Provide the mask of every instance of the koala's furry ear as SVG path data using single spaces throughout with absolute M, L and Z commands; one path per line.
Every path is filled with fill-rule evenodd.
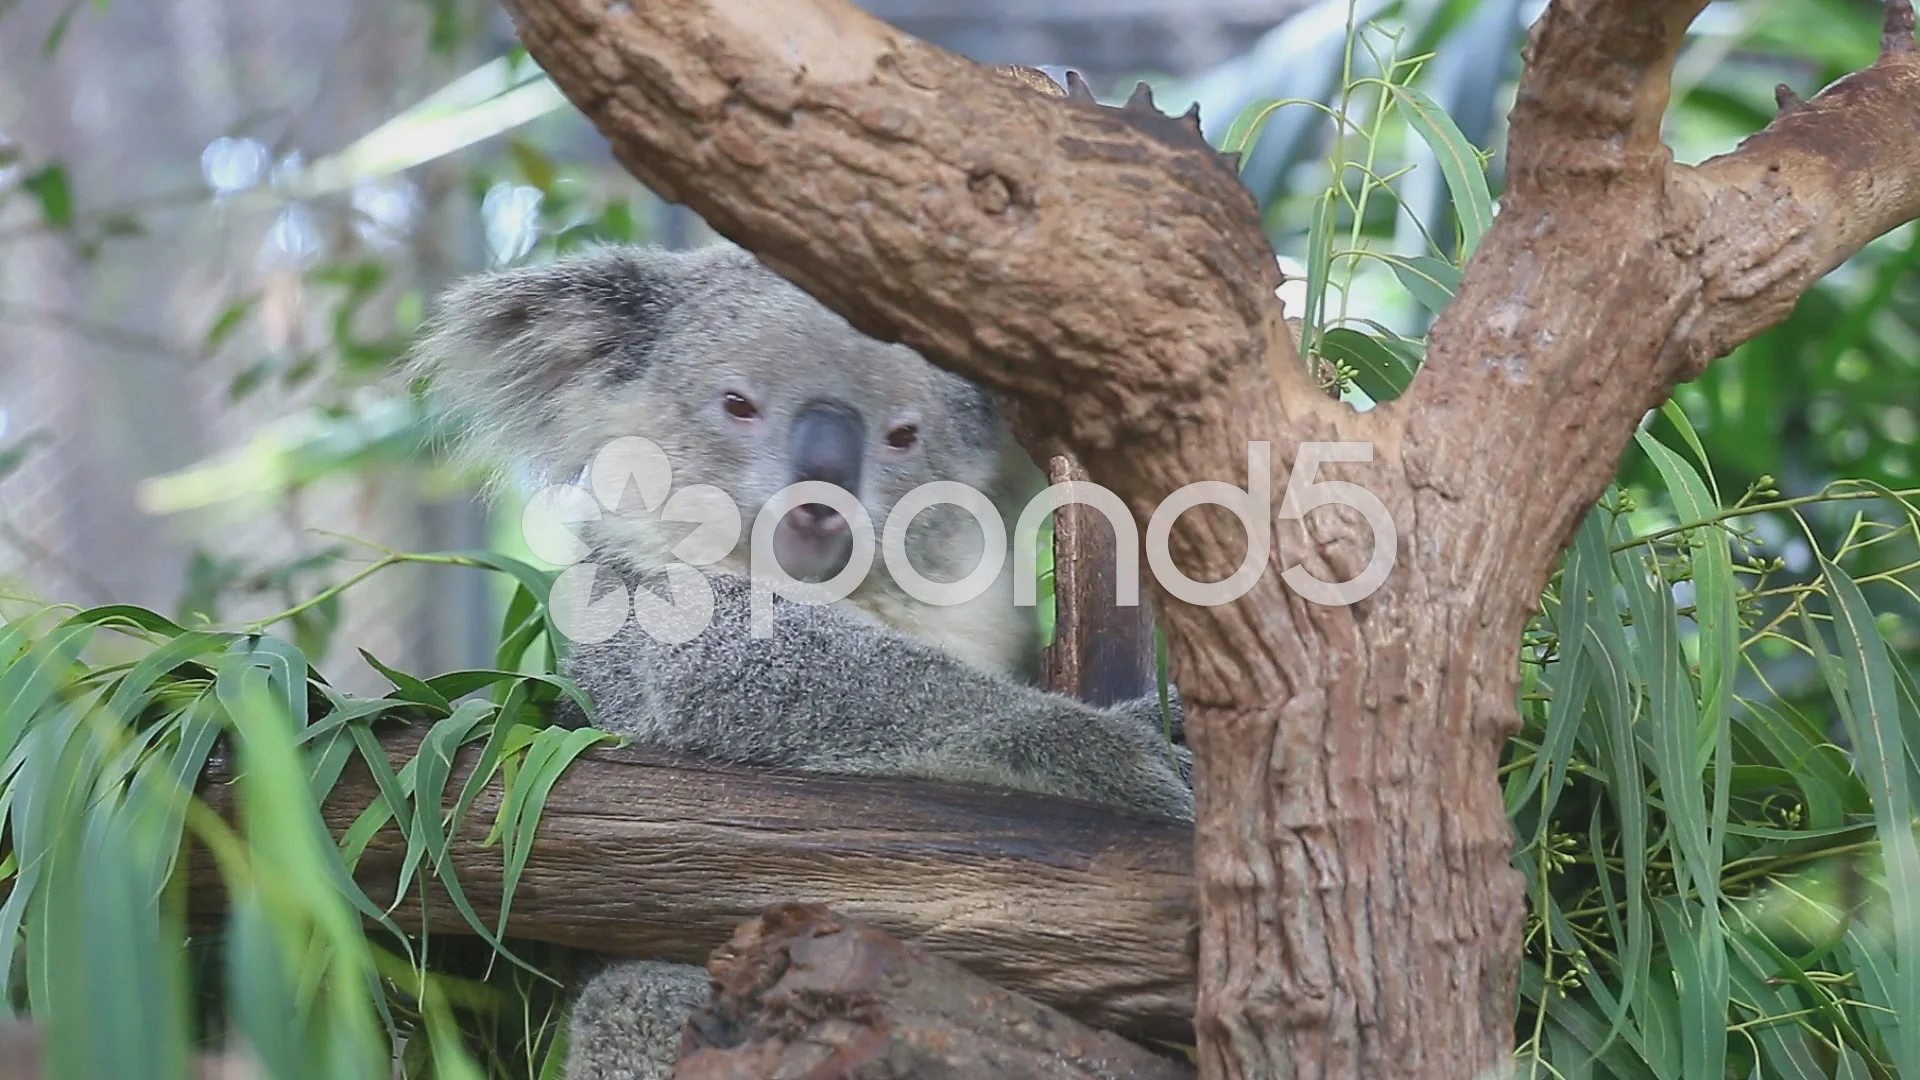
M 454 447 L 462 456 L 497 468 L 512 461 L 548 474 L 578 468 L 572 436 L 590 423 L 611 389 L 641 373 L 668 317 L 698 277 L 695 256 L 646 248 L 598 247 L 548 263 L 476 275 L 455 283 L 443 294 L 410 353 L 404 372 L 409 379 L 427 381 L 434 404 L 461 430 Z

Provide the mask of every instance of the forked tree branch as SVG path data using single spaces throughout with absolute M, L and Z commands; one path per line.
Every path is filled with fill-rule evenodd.
M 1708 364 L 1784 317 L 1806 287 L 1874 238 L 1920 214 L 1920 84 L 1910 0 L 1890 3 L 1880 61 L 1802 103 L 1789 92 L 1775 121 L 1735 151 L 1695 168 L 1676 165 L 1658 137 L 1673 61 L 1699 0 L 1559 0 L 1534 28 L 1509 140 L 1509 183 L 1498 218 L 1469 266 L 1459 294 L 1430 334 L 1427 366 L 1390 411 L 1409 431 L 1409 460 L 1417 489 L 1434 491 L 1485 531 L 1522 538 L 1523 548 L 1498 571 L 1513 583 L 1502 604 L 1528 606 L 1574 527 L 1603 489 L 1640 418 Z

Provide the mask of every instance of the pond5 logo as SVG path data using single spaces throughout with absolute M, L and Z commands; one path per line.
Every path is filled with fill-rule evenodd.
M 642 631 L 669 645 L 689 642 L 710 625 L 714 608 L 714 590 L 698 567 L 715 564 L 732 552 L 741 534 L 741 516 L 729 494 L 708 484 L 673 490 L 671 466 L 664 451 L 647 439 L 630 436 L 612 440 L 597 453 L 576 483 L 551 485 L 536 492 L 521 516 L 523 535 L 533 555 L 563 568 L 550 589 L 549 612 L 556 630 L 577 643 L 594 644 L 612 639 L 632 615 Z M 616 570 L 586 560 L 594 552 L 573 527 L 624 517 L 691 524 L 690 532 L 669 550 L 674 559 L 657 575 L 667 594 L 665 598 L 644 587 L 629 589 Z
M 730 494 L 709 484 L 674 490 L 667 454 L 646 438 L 628 436 L 606 444 L 574 483 L 545 487 L 530 500 L 523 514 L 523 534 L 535 556 L 563 567 L 550 592 L 549 611 L 556 630 L 575 642 L 593 644 L 611 640 L 632 616 L 642 631 L 669 645 L 690 642 L 711 625 L 716 601 L 713 585 L 697 567 L 714 565 L 737 549 L 743 516 Z M 1287 565 L 1280 576 L 1293 591 L 1314 604 L 1335 606 L 1359 603 L 1383 585 L 1397 558 L 1397 531 L 1384 503 L 1357 483 L 1315 479 L 1323 462 L 1372 462 L 1371 443 L 1300 443 L 1276 514 L 1272 504 L 1273 463 L 1269 442 L 1248 443 L 1247 487 L 1207 480 L 1182 486 L 1154 509 L 1145 529 L 1145 555 L 1156 580 L 1173 596 L 1195 606 L 1229 605 L 1248 592 L 1270 566 L 1275 521 L 1300 520 L 1313 509 L 1336 504 L 1361 513 L 1373 535 L 1373 555 L 1354 579 L 1333 583 L 1317 578 L 1302 564 Z M 777 492 L 756 514 L 748 549 L 749 633 L 758 639 L 773 635 L 773 597 L 810 605 L 832 604 L 852 594 L 873 566 L 876 547 L 872 520 L 854 495 L 828 482 L 802 481 Z M 964 603 L 980 595 L 999 574 L 1007 551 L 1005 525 L 988 497 L 954 481 L 938 481 L 916 488 L 897 503 L 885 524 L 879 548 L 893 582 L 916 599 L 933 607 Z M 1037 536 L 1044 517 L 1069 502 L 1088 504 L 1106 516 L 1117 538 L 1116 603 L 1127 607 L 1140 603 L 1140 535 L 1134 516 L 1117 495 L 1093 483 L 1061 483 L 1043 490 L 1023 509 L 1014 532 L 1015 605 L 1035 605 Z M 915 516 L 938 502 L 965 508 L 987 533 L 986 558 L 962 581 L 941 584 L 922 577 L 910 564 L 904 537 Z M 1192 580 L 1174 564 L 1169 547 L 1172 525 L 1187 511 L 1208 503 L 1225 507 L 1240 519 L 1248 539 L 1243 565 L 1223 581 Z M 775 533 L 785 514 L 809 504 L 824 504 L 846 518 L 852 547 L 845 565 L 827 582 L 804 582 L 788 576 L 775 551 Z M 692 527 L 665 554 L 650 552 L 649 586 L 629 588 L 618 572 L 587 561 L 594 549 L 571 526 L 586 524 L 618 545 L 622 519 L 684 523 Z M 657 544 L 658 530 L 638 528 Z

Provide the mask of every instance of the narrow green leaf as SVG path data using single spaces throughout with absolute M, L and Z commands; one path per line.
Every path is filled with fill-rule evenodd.
M 151 610 L 134 605 L 112 604 L 84 610 L 68 617 L 64 623 L 68 625 L 89 625 L 99 627 L 132 627 L 164 638 L 174 638 L 187 634 L 187 629 Z
M 144 884 L 146 895 L 159 896 L 172 872 L 179 853 L 187 806 L 223 727 L 218 705 L 211 695 L 203 695 L 177 714 L 177 743 L 167 759 L 152 758 L 143 766 L 142 777 L 150 777 L 152 803 L 164 809 L 165 816 L 156 828 L 157 842 L 165 845 L 164 857 L 154 864 L 153 877 Z
M 1437 316 L 1442 314 L 1458 290 L 1461 279 L 1461 272 L 1449 264 L 1434 258 L 1423 256 L 1407 258 L 1382 256 L 1402 285 L 1420 305 Z
M 1781 713 L 1761 702 L 1741 700 L 1745 717 L 1744 729 L 1755 735 L 1781 765 L 1794 775 L 1796 787 L 1805 803 L 1809 829 L 1820 830 L 1840 827 L 1845 818 L 1849 789 L 1857 788 L 1858 784 L 1839 749 L 1823 739 L 1816 739 Z
M 1637 1001 L 1640 985 L 1650 974 L 1653 919 L 1646 905 L 1648 857 L 1648 795 L 1632 725 L 1637 710 L 1634 686 L 1628 674 L 1632 652 L 1611 601 L 1592 608 L 1586 627 L 1586 645 L 1595 668 L 1595 703 L 1602 722 L 1599 756 L 1608 778 L 1607 794 L 1618 816 L 1627 917 L 1624 929 L 1616 929 L 1615 936 L 1621 947 L 1622 1002 Z M 1595 508 L 1576 534 L 1576 549 L 1588 570 L 1595 595 L 1611 599 L 1619 586 L 1608 553 L 1605 512 Z
M 385 749 L 367 725 L 356 722 L 347 728 L 359 751 L 360 756 L 374 779 L 379 796 L 380 815 L 384 821 L 395 822 L 407 844 L 408 856 L 404 861 L 394 891 L 395 902 L 408 895 L 417 863 L 426 850 L 412 830 L 414 818 L 410 800 L 411 789 L 396 772 Z M 357 832 L 360 822 L 356 820 L 356 826 L 350 830 L 350 836 Z M 410 762 L 403 771 L 410 776 L 412 767 Z M 370 807 L 362 815 L 363 821 L 374 809 Z M 357 859 L 359 853 L 356 849 L 352 856 Z M 372 827 L 377 832 L 378 824 Z
M 84 625 L 63 625 L 33 646 L 27 655 L 13 662 L 0 677 L 0 756 L 8 756 L 43 708 L 66 682 L 71 668 L 92 638 L 94 628 Z
M 242 326 L 258 304 L 259 296 L 246 296 L 232 302 L 226 307 L 209 328 L 203 340 L 202 348 L 205 353 L 214 353 Z
M 34 196 L 39 202 L 44 220 L 53 228 L 64 229 L 71 227 L 73 217 L 71 191 L 66 172 L 61 164 L 53 163 L 43 167 L 21 180 L 20 186 Z
M 1562 790 L 1578 727 L 1584 715 L 1594 673 L 1586 646 L 1588 613 L 1593 571 L 1589 558 L 1577 545 L 1567 558 L 1563 573 L 1557 626 L 1561 641 L 1561 655 L 1544 676 L 1551 701 L 1548 707 L 1548 720 L 1534 764 L 1521 791 L 1509 796 L 1508 809 L 1510 816 L 1544 781 L 1546 785 L 1538 805 L 1543 835 Z
M 334 787 L 355 749 L 354 741 L 345 728 L 336 730 L 308 749 L 307 754 L 310 794 L 316 803 L 324 803 Z
M 227 927 L 227 986 L 235 1027 L 245 1041 L 249 1054 L 259 1062 L 265 1074 L 278 1080 L 303 1080 L 314 1075 L 314 1060 L 300 1048 L 296 1025 L 289 1023 L 286 1006 L 292 975 L 287 969 L 282 946 L 257 894 L 246 892 L 233 899 Z
M 272 695 L 266 668 L 246 664 L 244 657 L 231 656 L 224 659 L 216 683 L 216 693 L 230 720 L 239 728 L 246 709 L 253 707 L 248 698 L 259 693 Z M 325 841 L 325 854 L 318 859 L 322 875 L 363 915 L 377 922 L 397 938 L 405 937 L 387 913 L 374 904 L 354 880 L 323 826 L 317 826 Z M 270 707 L 267 720 L 263 722 L 250 719 L 247 724 L 257 730 L 274 719 Z M 303 792 L 308 790 L 308 784 L 300 782 L 299 771 L 296 767 L 293 783 Z M 313 809 L 317 820 L 318 804 L 307 800 L 306 805 Z M 269 696 L 273 708 L 279 705 L 278 696 Z M 294 755 L 298 761 L 297 742 Z
M 325 714 L 302 730 L 296 738 L 299 744 L 318 743 L 329 738 L 354 723 L 367 723 L 406 707 L 407 703 L 390 698 L 374 699 L 365 698 L 345 699 L 336 694 L 328 694 L 329 706 Z
M 303 961 L 301 982 L 319 990 L 316 1017 L 322 1037 L 310 1044 L 321 1059 L 301 1065 L 325 1076 L 377 1075 L 383 1072 L 380 1059 L 391 1054 L 378 1032 L 372 1001 L 384 999 L 361 922 L 344 902 L 360 892 L 341 866 L 337 850 L 308 792 L 293 717 L 285 713 L 271 683 L 271 668 L 257 663 L 255 656 L 230 656 L 223 662 L 216 687 L 237 731 L 241 767 L 238 778 L 248 851 L 266 902 L 264 915 L 280 926 L 283 947 L 307 960 L 324 961 L 325 969 L 310 969 Z M 276 1022 L 285 1025 L 285 990 L 275 997 L 283 1011 Z M 332 880 L 336 889 L 313 889 L 311 883 Z M 313 982 L 325 970 L 326 982 Z
M 1455 216 L 1461 228 L 1460 262 L 1463 266 L 1493 223 L 1493 204 L 1480 156 L 1445 110 L 1424 93 L 1404 84 L 1390 84 L 1394 95 L 1406 111 L 1410 124 L 1435 154 L 1448 187 Z
M 1792 1015 L 1804 1011 L 1800 1000 L 1787 991 L 1784 981 L 1776 979 L 1759 952 L 1743 933 L 1729 933 L 1728 948 L 1733 961 L 1730 970 L 1733 1000 L 1756 1017 L 1780 1017 L 1777 1021 L 1757 1024 L 1749 1028 L 1761 1046 L 1766 1063 L 1785 1080 L 1827 1080 L 1827 1074 L 1819 1065 L 1809 1033 L 1807 1017 Z
M 1920 686 L 1917 686 L 1905 662 L 1900 658 L 1897 650 L 1888 642 L 1889 654 L 1893 661 L 1889 666 L 1894 676 L 1901 706 L 1899 712 L 1903 728 L 1902 739 L 1910 764 L 1920 775 Z
M 1643 1061 L 1663 1080 L 1694 1080 L 1683 1072 L 1683 1052 L 1681 1041 L 1682 1018 L 1670 956 L 1662 955 L 1650 966 L 1649 977 L 1638 984 L 1633 1009 L 1641 1035 Z
M 1653 1080 L 1660 1075 L 1653 1071 L 1623 1043 L 1616 1042 L 1605 1049 L 1601 1049 L 1607 1041 L 1605 1022 L 1577 998 L 1553 996 L 1551 1002 L 1543 1001 L 1541 973 L 1537 962 L 1529 957 L 1522 960 L 1521 995 L 1538 1007 L 1547 1009 L 1549 1025 L 1559 1027 L 1578 1041 L 1588 1054 L 1596 1054 L 1614 1076 L 1626 1080 Z
M 1610 1047 L 1616 1039 L 1624 1037 L 1637 1048 L 1642 1040 L 1631 1025 L 1630 1015 L 1637 978 L 1644 977 L 1647 951 L 1642 933 L 1639 958 L 1625 954 L 1617 965 L 1623 977 L 1617 994 L 1610 990 L 1603 981 L 1599 972 L 1591 966 L 1583 974 L 1583 981 L 1606 1016 L 1608 1025 L 1604 1040 L 1595 1055 Z M 1617 945 L 1630 942 L 1623 923 L 1611 873 L 1596 873 L 1595 877 L 1612 941 Z M 1589 822 L 1588 853 L 1597 868 L 1607 866 L 1609 852 L 1602 805 L 1595 803 Z M 1569 928 L 1568 937 L 1575 937 Z
M 1715 786 L 1706 852 L 1712 861 L 1701 867 L 1701 874 L 1718 882 L 1722 837 L 1730 811 L 1730 785 L 1732 764 L 1731 709 L 1741 631 L 1737 614 L 1738 585 L 1726 532 L 1711 526 L 1691 534 L 1695 611 L 1694 620 L 1699 632 L 1700 680 L 1698 744 L 1714 748 Z M 1682 520 L 1706 520 L 1721 509 L 1709 487 L 1688 462 L 1643 431 L 1635 435 L 1663 478 Z
M 57 52 L 70 28 L 72 20 L 81 6 L 81 0 L 68 0 L 50 27 L 41 44 L 42 57 L 50 57 Z
M 1696 750 L 1699 726 L 1696 699 L 1681 647 L 1673 597 L 1665 580 L 1649 580 L 1651 573 L 1637 548 L 1616 555 L 1617 577 L 1625 585 L 1639 646 L 1634 654 L 1642 683 L 1647 689 L 1654 766 L 1677 847 L 1674 872 L 1682 892 L 1690 888 L 1708 903 L 1717 903 L 1719 857 L 1710 835 L 1705 791 Z
M 141 659 L 116 686 L 106 706 L 107 714 L 122 725 L 131 725 L 140 711 L 159 693 L 158 679 L 191 662 L 213 657 L 230 647 L 235 640 L 233 634 L 202 631 L 190 631 L 173 638 Z M 211 676 L 211 668 L 202 665 L 199 674 Z
M 279 637 L 262 636 L 253 640 L 250 653 L 269 671 L 271 685 L 278 691 L 281 704 L 293 721 L 295 737 L 308 726 L 310 719 L 310 682 L 320 682 L 320 676 L 312 670 L 303 651 L 289 641 Z
M 571 679 L 556 675 L 505 670 L 485 669 L 453 671 L 425 680 L 424 685 L 450 703 L 480 690 L 507 684 L 510 689 L 519 684 L 526 684 L 529 690 L 535 685 L 543 685 L 571 698 L 584 709 L 589 707 L 590 701 Z
M 1303 330 L 1301 344 L 1303 353 L 1317 352 L 1324 321 L 1324 300 L 1329 281 L 1333 254 L 1332 234 L 1336 212 L 1335 192 L 1328 190 L 1316 199 L 1310 216 L 1307 257 L 1307 292 L 1302 319 Z
M 540 817 L 552 786 L 575 759 L 595 744 L 613 739 L 610 733 L 589 729 L 566 730 L 549 728 L 542 731 L 528 755 L 528 763 L 511 786 L 519 793 L 516 825 L 503 852 L 506 865 L 502 888 L 498 933 L 504 937 L 513 895 L 532 849 Z M 549 749 L 536 760 L 536 754 L 543 749 Z
M 1882 935 L 1866 928 L 1856 919 L 1848 927 L 1844 935 L 1845 952 L 1852 961 L 1858 984 L 1856 1011 L 1861 1017 L 1860 1027 L 1878 1033 L 1881 1043 L 1898 1058 L 1902 1039 L 1900 1028 L 1911 1025 L 1912 1014 L 1900 1012 L 1897 964 Z M 1895 1074 L 1903 1077 L 1907 1075 L 1896 1068 Z
M 1835 631 L 1844 652 L 1839 661 L 1846 678 L 1849 705 L 1843 714 L 1853 746 L 1857 770 L 1872 795 L 1885 872 L 1898 975 L 1888 993 L 1897 1017 L 1920 1017 L 1920 848 L 1916 847 L 1909 769 L 1891 661 L 1870 610 L 1852 578 L 1816 550 L 1833 608 Z M 1892 1035 L 1890 1048 L 1898 1074 L 1920 1077 L 1920 1023 L 1907 1023 Z
M 1221 152 L 1240 154 L 1243 165 L 1259 134 L 1274 114 L 1288 102 L 1282 99 L 1261 99 L 1248 103 L 1233 119 L 1219 145 Z
M 436 691 L 424 681 L 386 665 L 364 649 L 360 649 L 360 654 L 366 662 L 395 685 L 397 695 L 404 701 L 430 707 L 444 714 L 452 713 L 453 707 L 446 697 Z
M 1723 927 L 1718 912 L 1693 902 L 1665 896 L 1654 903 L 1674 970 L 1681 1017 L 1682 1075 L 1688 1077 L 1717 1077 L 1725 1075 L 1727 1019 L 1730 995 Z
M 1344 327 L 1326 330 L 1320 341 L 1321 355 L 1346 364 L 1355 371 L 1354 380 L 1359 389 L 1375 402 L 1385 402 L 1398 397 L 1412 381 L 1415 371 L 1383 343 L 1366 334 Z
M 451 774 L 455 754 L 477 725 L 493 710 L 489 703 L 467 702 L 430 728 L 414 759 L 413 812 L 412 838 L 419 843 L 433 860 L 437 870 L 444 873 L 453 871 L 448 856 L 449 835 L 448 824 L 443 818 L 445 788 Z
M 1675 428 L 1694 455 L 1696 464 L 1709 485 L 1711 504 L 1717 507 L 1721 502 L 1716 480 L 1712 472 L 1711 463 L 1698 434 L 1677 401 L 1671 398 L 1661 406 L 1661 413 Z
M 30 1001 L 47 998 L 46 934 L 42 920 L 27 921 L 29 901 L 44 908 L 41 889 L 61 826 L 75 816 L 69 813 L 76 779 L 87 777 L 95 767 L 92 741 L 77 737 L 82 717 L 73 710 L 59 709 L 26 730 L 19 747 L 23 761 L 6 789 L 13 851 L 18 868 L 4 902 L 0 904 L 0 942 L 14 943 L 24 926 L 27 938 L 25 949 L 0 949 L 0 986 L 11 987 L 16 963 L 27 957 L 40 957 L 39 964 L 28 964 Z
M 68 1008 L 113 1032 L 112 1039 L 88 1038 L 93 1076 L 148 1076 L 186 1080 L 188 1055 L 184 986 L 179 963 L 182 941 L 168 941 L 163 929 L 157 888 L 163 856 L 178 847 L 178 819 L 169 805 L 175 794 L 155 784 L 136 785 L 120 800 L 98 800 L 89 810 L 79 871 L 84 884 L 78 916 L 80 965 L 85 974 L 80 997 L 66 1002 Z
M 493 551 L 472 549 L 451 551 L 440 553 L 448 557 L 462 559 L 512 577 L 535 598 L 546 626 L 545 637 L 556 664 L 564 657 L 568 646 L 567 640 L 553 624 L 547 605 L 552 583 L 558 575 L 558 571 L 544 571 L 524 562 Z M 504 656 L 496 662 L 496 667 L 506 670 L 518 670 L 518 656 L 510 660 Z
M 519 722 L 525 708 L 528 696 L 525 682 L 513 686 L 493 716 L 487 739 L 473 769 L 464 783 L 449 822 L 449 830 L 457 833 L 476 798 L 499 770 L 505 743 L 511 729 Z

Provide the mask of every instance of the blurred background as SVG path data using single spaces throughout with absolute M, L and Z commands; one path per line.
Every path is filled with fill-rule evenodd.
M 231 623 L 287 609 L 389 549 L 516 548 L 516 507 L 476 504 L 471 477 L 445 473 L 421 449 L 430 436 L 391 369 L 433 296 L 450 278 L 604 239 L 692 245 L 708 239 L 696 217 L 653 198 L 610 160 L 602 140 L 516 50 L 510 24 L 490 0 L 0 0 L 0 590 L 86 606 L 118 601 Z M 1315 198 L 1341 166 L 1390 179 L 1392 193 L 1339 220 L 1343 245 L 1414 256 L 1453 245 L 1449 192 L 1429 147 L 1354 87 L 1388 69 L 1438 102 L 1488 162 L 1497 195 L 1503 125 L 1533 0 L 866 0 L 868 10 L 919 36 L 983 61 L 1080 70 L 1109 101 L 1147 79 L 1169 113 L 1194 100 L 1215 143 L 1250 102 L 1299 99 L 1270 113 L 1244 168 L 1285 264 L 1300 274 Z M 1730 498 L 1766 474 L 1791 496 L 1842 475 L 1910 485 L 1920 409 L 1913 230 L 1884 239 L 1814 290 L 1789 322 L 1680 393 Z M 1880 5 L 1859 0 L 1715 2 L 1697 23 L 1678 75 L 1670 138 L 1682 161 L 1725 151 L 1772 116 L 1777 82 L 1806 94 L 1873 57 Z M 383 689 L 357 651 L 418 672 L 484 664 L 498 635 L 495 575 L 406 565 L 303 614 L 290 629 L 338 684 Z M 1336 301 L 1342 314 L 1415 339 L 1433 313 L 1386 262 L 1354 259 Z M 1809 572 L 1807 542 L 1784 526 L 1763 538 L 1794 574 Z M 1346 109 L 1364 141 L 1306 102 Z M 1912 612 L 1897 595 L 1882 606 L 1897 621 Z M 1286 294 L 1297 315 L 1304 285 Z

